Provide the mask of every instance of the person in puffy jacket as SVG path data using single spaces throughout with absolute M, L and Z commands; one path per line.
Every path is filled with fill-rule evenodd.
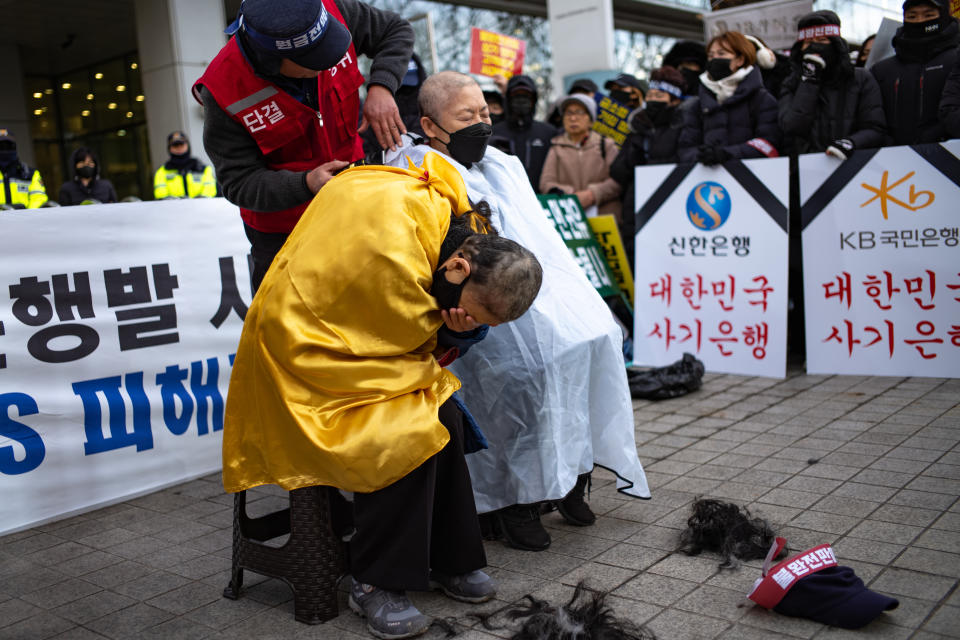
M 904 24 L 896 32 L 893 39 L 895 55 L 878 62 L 869 69 L 878 82 L 882 97 L 890 143 L 897 145 L 937 142 L 946 139 L 947 133 L 938 113 L 945 84 L 958 55 L 957 45 L 960 41 L 960 28 L 949 12 L 949 0 L 906 0 L 903 5 Z
M 944 87 L 939 109 L 939 116 L 945 128 L 948 138 L 960 138 L 960 48 L 958 48 L 956 60 Z
M 74 178 L 61 186 L 58 202 L 62 206 L 68 206 L 99 203 L 116 203 L 118 199 L 115 189 L 110 181 L 100 177 L 100 167 L 97 157 L 91 149 L 84 147 L 80 147 L 73 152 L 71 162 L 74 168 Z
M 534 116 L 538 97 L 537 85 L 530 76 L 518 75 L 509 79 L 506 90 L 505 119 L 494 126 L 494 135 L 506 141 L 506 146 L 510 153 L 518 157 L 525 168 L 529 181 L 535 190 L 539 189 L 541 173 L 550 147 L 550 140 L 557 133 L 556 128 L 546 122 L 535 120 Z
M 845 160 L 856 148 L 869 148 L 881 146 L 884 140 L 885 118 L 879 88 L 873 76 L 863 68 L 855 68 L 851 62 L 847 43 L 840 35 L 840 20 L 835 12 L 824 10 L 807 14 L 798 22 L 799 34 L 790 56 L 795 71 L 784 83 L 779 105 L 779 124 L 789 142 L 798 153 L 824 152 Z
M 699 76 L 700 84 L 696 101 L 684 105 L 684 123 L 678 144 L 678 159 L 683 162 L 697 161 L 709 165 L 714 165 L 733 158 L 777 157 L 781 136 L 777 120 L 777 101 L 764 87 L 760 71 L 754 66 L 756 59 L 756 47 L 739 32 L 727 31 L 713 38 L 707 45 L 708 61 L 706 71 Z
M 651 71 L 649 87 L 644 107 L 631 114 L 629 121 L 631 131 L 610 168 L 610 176 L 623 187 L 621 222 L 619 226 L 626 254 L 632 269 L 634 262 L 634 244 L 630 239 L 634 238 L 635 226 L 634 218 L 635 204 L 635 168 L 640 165 L 670 163 L 677 162 L 677 146 L 683 123 L 682 107 L 684 96 L 687 90 L 684 75 L 678 70 L 668 65 Z
M 612 214 L 619 222 L 621 211 L 620 195 L 622 187 L 611 178 L 609 169 L 617 154 L 616 144 L 611 139 L 603 137 L 591 129 L 597 111 L 596 102 L 590 97 L 580 93 L 566 97 L 559 107 L 562 114 L 564 132 L 552 139 L 540 179 L 540 190 L 544 193 L 560 193 L 576 195 L 581 205 L 585 209 L 596 206 L 599 214 Z

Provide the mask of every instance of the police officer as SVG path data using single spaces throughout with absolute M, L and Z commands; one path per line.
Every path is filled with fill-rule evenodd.
M 168 135 L 167 142 L 169 157 L 166 163 L 157 170 L 154 181 L 154 199 L 215 197 L 217 193 L 216 184 L 212 167 L 205 165 L 190 154 L 189 140 L 182 131 L 174 131 Z
M 0 191 L 0 205 L 8 205 L 13 208 L 21 209 L 39 208 L 49 200 L 39 171 L 21 162 L 18 155 L 16 141 L 12 134 L 6 128 L 0 128 L 0 180 L 2 180 L 2 191 Z
M 312 198 L 333 174 L 364 156 L 359 132 L 372 128 L 382 148 L 396 147 L 406 131 L 393 96 L 406 72 L 412 51 L 414 36 L 411 25 L 396 14 L 379 10 L 356 0 L 244 0 L 237 20 L 226 31 L 233 36 L 193 87 L 194 95 L 205 106 L 204 143 L 225 197 L 238 205 L 252 249 L 254 287 L 258 287 L 268 267 Z M 373 57 L 361 125 L 359 90 L 365 82 L 356 62 L 358 53 Z

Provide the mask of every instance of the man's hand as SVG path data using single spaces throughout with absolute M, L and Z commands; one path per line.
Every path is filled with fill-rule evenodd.
M 379 144 L 385 149 L 395 150 L 396 147 L 402 144 L 401 135 L 407 132 L 400 115 L 398 108 L 392 94 L 387 88 L 380 85 L 369 85 L 364 105 L 362 121 L 358 131 L 361 133 L 372 127 Z
M 461 333 L 474 330 L 482 325 L 476 322 L 472 316 L 469 316 L 465 310 L 461 308 L 454 308 L 449 310 L 441 310 L 442 317 L 447 328 L 456 333 Z
M 320 165 L 307 173 L 306 180 L 307 185 L 311 192 L 315 194 L 332 178 L 335 173 L 349 165 L 349 162 L 340 160 L 333 160 Z
M 498 91 L 505 96 L 508 80 L 505 75 L 499 74 L 493 77 L 493 81 Z

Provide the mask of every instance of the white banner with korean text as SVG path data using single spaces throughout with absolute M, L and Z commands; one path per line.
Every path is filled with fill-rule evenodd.
M 803 256 L 807 372 L 902 376 L 960 377 L 960 150 L 960 139 L 944 143 L 857 151 L 844 162 L 817 153 L 799 158 Z
M 702 359 L 708 371 L 761 376 L 784 377 L 786 369 L 786 340 L 788 228 L 788 159 L 782 158 L 729 161 L 718 167 L 686 164 L 636 167 L 636 214 L 634 363 L 659 367 L 679 360 L 686 351 Z
M 224 406 L 233 357 L 251 295 L 247 241 L 235 206 L 219 198 L 101 205 L 0 212 L 0 413 L 0 534 L 109 503 L 219 470 Z

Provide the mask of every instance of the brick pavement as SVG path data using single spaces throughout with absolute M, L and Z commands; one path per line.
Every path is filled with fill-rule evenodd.
M 581 529 L 565 525 L 556 513 L 543 517 L 554 539 L 550 549 L 540 553 L 520 552 L 496 543 L 487 544 L 490 571 L 500 583 L 498 601 L 478 606 L 462 605 L 437 594 L 412 594 L 415 601 L 426 613 L 459 621 L 463 640 L 509 637 L 506 631 L 484 632 L 466 614 L 495 608 L 529 593 L 558 602 L 568 598 L 578 580 L 612 592 L 609 599 L 616 612 L 646 626 L 664 640 L 692 638 L 824 638 L 832 640 L 866 636 L 887 639 L 960 637 L 960 446 L 960 380 L 794 375 L 785 380 L 709 374 L 698 393 L 665 402 L 635 402 L 638 447 L 655 497 L 649 501 L 630 500 L 614 492 L 609 473 L 597 470 L 590 503 L 599 516 L 596 526 Z M 311 627 L 293 621 L 291 593 L 283 583 L 247 572 L 245 597 L 235 602 L 220 597 L 228 579 L 232 498 L 224 494 L 215 475 L 103 509 L 0 538 L 0 639 L 189 638 L 243 639 L 306 638 L 337 640 L 368 638 L 360 619 L 346 609 L 332 623 Z M 794 550 L 830 541 L 842 563 L 852 566 L 871 588 L 899 597 L 901 606 L 857 634 L 740 605 L 760 570 L 756 561 L 735 570 L 719 570 L 716 556 L 689 557 L 672 553 L 692 502 L 699 495 L 736 501 L 772 521 Z M 264 489 L 255 491 L 250 509 L 265 512 L 282 504 L 282 491 Z M 436 628 L 427 637 L 444 637 Z

